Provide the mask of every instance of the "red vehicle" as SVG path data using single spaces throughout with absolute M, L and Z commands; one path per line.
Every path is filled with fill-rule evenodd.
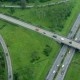
M 34 30 L 39 31 L 39 29 L 37 28 Z

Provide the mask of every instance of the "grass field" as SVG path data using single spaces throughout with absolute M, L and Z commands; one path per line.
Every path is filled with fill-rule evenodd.
M 0 29 L 0 34 L 2 34 L 2 35 L 5 40 L 9 50 L 12 62 L 13 70 L 14 74 L 16 73 L 20 75 L 21 75 L 23 76 L 19 76 L 19 80 L 26 80 L 25 75 L 26 77 L 27 72 L 26 74 L 27 68 L 31 67 L 30 68 L 31 74 L 33 73 L 34 74 L 30 77 L 33 77 L 33 79 L 31 78 L 30 80 L 39 80 L 39 78 L 43 77 L 41 76 L 43 72 L 44 77 L 43 75 L 44 78 L 45 74 L 44 72 L 47 67 L 47 72 L 48 70 L 48 69 L 51 65 L 51 64 L 55 58 L 59 50 L 60 46 L 54 41 L 46 37 L 36 33 L 36 32 L 31 31 L 27 30 L 23 29 L 25 28 L 18 27 L 14 25 L 12 25 L 8 23 L 1 21 L 0 22 L 0 26 L 3 26 L 4 23 L 5 25 L 6 26 Z M 49 57 L 46 57 L 43 53 L 44 48 L 45 50 L 46 45 L 50 45 L 52 48 L 52 50 Z M 35 51 L 37 51 L 37 55 L 41 58 L 37 61 L 36 60 L 34 64 L 30 62 L 31 58 L 31 54 Z

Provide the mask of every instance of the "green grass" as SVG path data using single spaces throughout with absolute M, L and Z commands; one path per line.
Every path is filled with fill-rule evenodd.
M 42 77 L 45 77 L 46 73 L 45 71 L 46 67 L 48 72 L 48 70 L 51 65 L 51 64 L 55 58 L 57 54 L 60 47 L 56 42 L 51 39 L 50 39 L 35 32 L 19 27 L 10 24 L 2 21 L 0 21 L 0 25 L 1 27 L 4 23 L 5 24 L 7 25 L 0 30 L 0 35 L 1 33 L 3 37 L 6 42 L 7 45 L 9 50 L 12 62 L 13 70 L 14 73 L 22 73 L 19 75 L 22 75 L 19 80 L 27 80 L 21 77 L 26 74 L 23 74 L 23 70 L 21 70 L 27 67 L 31 67 L 33 70 L 35 78 L 31 79 L 32 80 L 38 80 Z M 32 52 L 35 52 L 33 51 L 38 51 L 38 55 L 40 56 L 40 60 L 39 61 L 34 63 L 35 64 L 30 63 L 31 57 L 30 57 Z M 52 48 L 52 52 L 51 52 L 49 57 L 47 57 L 43 54 L 43 50 L 44 50 L 46 44 L 49 44 Z M 40 76 L 43 74 L 45 76 Z
M 63 0 L 51 0 L 46 2 L 40 3 L 38 4 L 45 4 L 53 2 L 58 2 Z M 10 2 L 6 2 L 8 1 L 4 2 L 3 3 L 3 4 L 8 5 L 15 5 Z M 36 3 L 26 3 L 26 5 L 34 5 Z M 18 3 L 15 3 L 16 6 Z
M 66 23 L 67 17 L 64 16 L 68 16 L 66 15 L 70 13 L 70 8 L 71 10 L 72 8 L 72 3 L 70 6 L 70 3 L 64 3 L 66 4 L 62 4 L 49 7 L 43 8 L 39 8 L 25 9 L 24 10 L 20 9 L 15 9 L 15 12 L 12 14 L 10 9 L 8 9 L 0 8 L 0 12 L 2 12 L 12 16 L 14 16 L 20 19 L 24 20 L 24 21 L 36 26 L 43 28 L 47 30 L 61 34 L 65 34 L 68 33 L 69 29 L 70 31 L 71 26 L 66 26 L 65 28 L 64 24 Z M 67 31 L 63 31 L 66 30 L 67 29 Z M 70 7 L 71 5 L 71 8 Z M 63 13 L 65 14 L 62 14 Z M 67 33 L 64 33 L 65 32 Z
M 0 80 L 7 80 L 7 70 L 6 66 L 5 59 L 3 51 L 1 44 L 0 45 Z

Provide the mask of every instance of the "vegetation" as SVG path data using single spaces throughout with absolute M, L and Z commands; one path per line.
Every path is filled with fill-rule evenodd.
M 51 1 L 49 0 L 23 0 L 24 3 L 25 1 L 28 2 L 28 3 L 37 1 L 42 2 Z M 7 1 L 11 2 L 15 2 L 20 1 L 22 2 L 22 0 L 1 0 L 1 2 Z
M 37 33 L 30 30 L 25 29 L 19 26 L 17 26 L 10 24 L 6 22 L 0 21 L 0 26 L 3 26 L 5 23 L 5 27 L 4 27 L 0 29 L 0 33 L 3 37 L 5 40 L 9 50 L 12 63 L 13 68 L 14 80 L 42 80 L 44 79 L 46 74 L 47 74 L 48 70 L 51 66 L 51 65 L 57 54 L 60 47 L 56 42 L 51 39 L 41 35 Z M 50 56 L 45 56 L 43 53 L 44 49 L 45 49 L 47 44 L 53 49 L 49 52 L 48 51 L 49 55 Z M 45 71 L 46 69 L 46 73 Z M 29 76 L 26 76 L 27 75 Z
M 0 46 L 0 80 L 6 80 L 5 77 L 6 79 L 5 73 L 6 75 L 5 70 L 5 65 L 4 54 L 2 50 L 1 44 Z
M 68 2 L 69 3 L 66 3 L 58 5 L 53 6 L 49 6 L 45 8 L 37 8 L 37 6 L 34 7 L 36 8 L 28 9 L 23 9 L 25 10 L 19 9 L 3 9 L 5 10 L 1 9 L 0 8 L 0 12 L 2 12 L 15 17 L 19 19 L 25 20 L 24 21 L 40 27 L 51 31 L 54 32 L 58 32 L 62 33 L 63 29 L 64 31 L 64 26 L 65 22 L 70 16 L 73 6 L 72 3 Z

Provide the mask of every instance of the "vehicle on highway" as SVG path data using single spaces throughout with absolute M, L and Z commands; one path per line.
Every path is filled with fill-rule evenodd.
M 70 54 L 70 51 L 69 52 Z
M 74 39 L 77 40 L 77 38 Z
M 37 28 L 34 30 L 39 31 L 39 29 Z
M 64 38 L 61 38 L 61 40 L 64 40 Z
M 64 66 L 65 65 L 62 65 L 62 69 Z
M 59 67 L 59 64 L 56 66 Z
M 69 43 L 72 44 L 71 40 Z
M 62 70 L 61 73 L 62 76 L 64 74 L 64 70 Z
M 54 69 L 53 73 L 57 72 L 55 71 Z
M 55 35 L 52 36 L 55 38 L 57 38 L 57 36 Z
M 46 34 L 44 31 L 43 34 Z
M 6 56 L 8 56 L 8 53 L 6 53 Z

